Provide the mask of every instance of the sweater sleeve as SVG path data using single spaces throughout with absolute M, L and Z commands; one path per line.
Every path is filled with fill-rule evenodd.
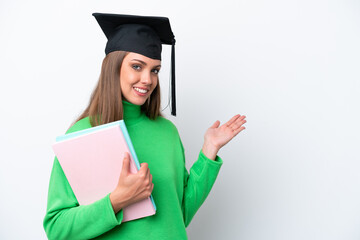
M 185 227 L 187 227 L 195 214 L 205 200 L 209 193 L 216 179 L 223 161 L 219 156 L 216 156 L 215 160 L 208 159 L 201 150 L 199 154 L 198 160 L 194 163 L 190 169 L 190 174 L 184 166 L 184 193 L 182 207 L 184 219 Z M 182 143 L 180 141 L 183 152 L 184 156 L 184 149 Z
M 68 181 L 56 157 L 55 157 L 49 185 L 47 211 L 43 223 L 45 231 L 49 239 L 88 239 L 93 238 L 102 234 L 121 224 L 123 213 L 121 209 L 115 216 L 110 200 L 109 194 L 95 202 L 88 205 L 79 205 Z

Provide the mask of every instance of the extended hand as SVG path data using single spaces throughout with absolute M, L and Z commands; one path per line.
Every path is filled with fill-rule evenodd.
M 220 121 L 217 120 L 206 132 L 204 138 L 203 152 L 207 157 L 211 159 L 215 159 L 217 152 L 233 138 L 240 132 L 246 128 L 242 126 L 246 122 L 245 117 L 238 114 L 233 117 L 226 123 L 219 127 Z

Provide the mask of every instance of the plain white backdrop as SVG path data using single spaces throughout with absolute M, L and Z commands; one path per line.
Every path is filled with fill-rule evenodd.
M 177 117 L 172 117 L 168 107 L 163 112 L 178 128 L 185 148 L 188 168 L 194 163 L 201 148 L 205 131 L 218 119 L 223 123 L 239 112 L 247 116 L 246 130 L 242 132 L 218 153 L 225 161 L 211 193 L 187 229 L 189 239 L 300 240 L 360 240 L 360 111 L 360 2 L 356 0 L 278 0 L 168 1 L 162 0 L 144 1 L 90 1 L 0 0 L 0 124 L 1 128 L 0 137 L 0 239 L 47 239 L 41 223 L 45 214 L 48 183 L 54 156 L 51 146 L 56 136 L 63 134 L 88 103 L 89 97 L 99 76 L 106 40 L 92 13 L 101 12 L 169 17 L 176 39 Z M 167 103 L 170 59 L 170 47 L 164 47 L 161 78 L 163 108 Z

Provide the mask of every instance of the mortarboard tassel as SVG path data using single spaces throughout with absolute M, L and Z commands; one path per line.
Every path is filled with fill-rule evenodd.
M 176 104 L 175 87 L 175 39 L 173 39 L 172 41 L 172 45 L 171 62 L 171 105 L 171 115 L 176 116 Z

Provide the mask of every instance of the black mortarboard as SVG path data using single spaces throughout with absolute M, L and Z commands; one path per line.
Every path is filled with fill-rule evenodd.
M 170 26 L 169 19 L 165 17 L 142 16 L 117 14 L 93 13 L 93 15 L 96 19 L 108 40 L 106 45 L 105 52 L 107 54 L 111 52 L 120 50 L 138 53 L 153 59 L 161 60 L 161 56 L 162 44 L 167 44 L 172 45 L 171 68 L 171 100 L 172 104 L 171 111 L 172 115 L 176 116 L 175 87 L 175 39 Z

